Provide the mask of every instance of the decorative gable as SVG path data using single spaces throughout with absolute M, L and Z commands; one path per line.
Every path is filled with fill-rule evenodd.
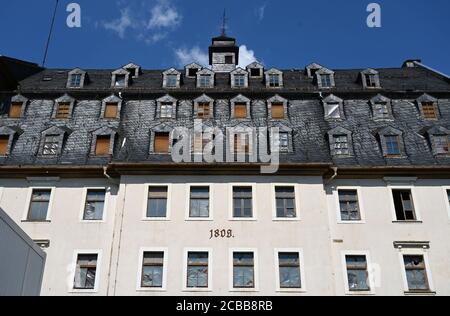
M 122 68 L 126 70 L 130 73 L 130 77 L 133 78 L 137 78 L 140 76 L 141 72 L 141 68 L 139 65 L 132 63 L 130 63 L 126 65 L 122 67 Z
M 201 70 L 204 67 L 196 63 L 192 63 L 185 66 L 185 76 L 189 78 L 196 78 L 197 74 L 197 72 Z
M 316 63 L 312 63 L 307 66 L 306 66 L 305 70 L 308 77 L 312 79 L 315 79 L 316 77 L 315 73 L 319 70 L 323 68 L 325 68 L 324 67 Z

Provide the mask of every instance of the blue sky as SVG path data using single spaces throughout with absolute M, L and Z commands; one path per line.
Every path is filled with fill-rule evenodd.
M 57 19 L 48 58 L 47 66 L 55 68 L 117 68 L 131 61 L 139 64 L 145 68 L 163 69 L 180 65 L 193 59 L 204 60 L 211 37 L 219 34 L 222 12 L 226 7 L 228 18 L 228 34 L 237 38 L 239 45 L 246 45 L 241 49 L 244 61 L 259 60 L 269 67 L 290 68 L 301 68 L 314 61 L 331 68 L 399 67 L 404 60 L 411 58 L 420 58 L 427 64 L 450 75 L 450 43 L 449 39 L 450 23 L 450 0 L 392 0 L 378 1 L 382 10 L 382 27 L 373 29 L 366 26 L 366 6 L 373 1 L 357 0 L 246 0 L 127 0 L 84 0 L 72 1 L 60 0 Z M 1 5 L 0 18 L 0 54 L 41 63 L 55 0 L 4 0 Z M 75 1 L 81 5 L 82 28 L 68 28 L 66 24 L 66 5 Z

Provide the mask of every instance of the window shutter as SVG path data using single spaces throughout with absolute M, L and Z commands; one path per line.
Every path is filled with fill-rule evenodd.
M 56 118 L 60 119 L 64 119 L 69 117 L 70 107 L 70 103 L 62 102 L 60 103 L 58 103 L 58 107 L 56 115 Z
M 244 103 L 236 103 L 235 106 L 235 118 L 247 118 L 247 105 Z
M 12 118 L 20 118 L 21 116 L 22 108 L 23 104 L 21 103 L 13 102 L 15 103 L 11 103 L 9 114 L 9 117 Z
M 168 153 L 169 151 L 169 133 L 155 133 L 154 146 L 154 152 L 157 153 Z
M 109 136 L 97 136 L 96 149 L 95 153 L 97 157 L 98 156 L 106 156 L 110 154 L 110 143 L 111 137 Z
M 272 103 L 272 118 L 275 119 L 284 119 L 284 104 L 282 103 Z
M 114 119 L 117 118 L 118 110 L 118 104 L 116 103 L 106 103 L 105 107 L 104 118 L 110 119 Z
M 8 151 L 9 137 L 9 135 L 4 135 L 0 136 L 0 155 L 3 156 L 7 155 Z

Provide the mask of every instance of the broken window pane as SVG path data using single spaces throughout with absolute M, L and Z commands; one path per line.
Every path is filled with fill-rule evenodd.
M 361 219 L 358 200 L 358 195 L 356 190 L 339 190 L 338 195 L 339 193 L 339 198 L 341 218 L 342 221 L 360 221 Z
M 411 291 L 428 291 L 429 287 L 426 269 L 423 255 L 404 255 L 404 263 L 406 271 L 406 275 L 408 284 L 408 289 Z
M 277 218 L 296 218 L 295 195 L 295 187 L 275 187 L 276 194 L 276 198 Z
M 95 284 L 96 273 L 97 261 L 98 255 L 94 254 L 79 254 L 77 258 L 76 271 L 75 270 L 74 289 L 95 289 Z
M 187 278 L 187 288 L 208 288 L 208 252 L 189 252 L 188 255 Z
M 416 218 L 412 196 L 411 190 L 393 190 L 393 195 L 396 217 L 398 221 L 408 221 L 408 220 L 412 221 L 416 220 Z
M 191 190 L 190 213 L 190 217 L 207 218 L 209 217 L 209 187 L 192 187 Z
M 334 154 L 337 155 L 349 155 L 350 153 L 349 149 L 348 136 L 346 135 L 335 135 L 333 136 L 334 142 Z
M 366 256 L 362 255 L 350 255 L 346 257 L 347 272 L 349 291 L 369 291 L 370 289 L 368 282 L 368 276 L 367 263 Z
M 254 254 L 250 252 L 246 253 L 237 252 L 233 254 L 233 288 L 254 288 Z
M 44 155 L 57 155 L 58 153 L 60 139 L 60 135 L 46 135 L 44 139 L 43 154 Z
M 106 192 L 103 188 L 98 190 L 97 189 L 93 190 L 88 190 L 87 193 L 84 213 L 83 220 L 103 220 L 103 214 L 105 199 Z
M 157 288 L 162 287 L 163 277 L 163 272 L 164 252 L 145 252 L 143 256 L 143 263 L 141 285 L 143 287 L 150 287 Z
M 233 217 L 238 218 L 249 218 L 253 217 L 252 206 L 252 187 L 233 187 Z
M 47 218 L 47 214 L 50 200 L 51 190 L 33 190 L 29 210 L 28 217 L 27 219 L 31 221 L 45 221 Z
M 299 257 L 299 253 L 279 253 L 278 257 L 279 261 L 280 286 L 280 288 L 301 288 L 300 266 Z

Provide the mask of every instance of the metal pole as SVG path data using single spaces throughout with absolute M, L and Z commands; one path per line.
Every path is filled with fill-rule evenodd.
M 47 57 L 49 47 L 53 30 L 54 24 L 56 17 L 57 10 L 59 2 L 59 0 L 56 0 L 56 2 L 52 19 L 51 23 L 48 37 L 47 41 L 44 55 L 42 63 L 42 67 L 45 67 L 45 65 Z

